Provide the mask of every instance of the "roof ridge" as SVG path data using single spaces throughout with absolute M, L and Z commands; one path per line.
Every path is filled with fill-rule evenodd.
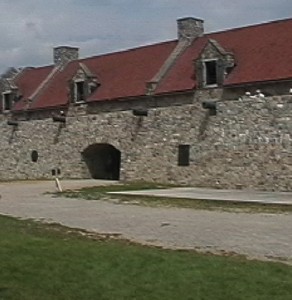
M 171 40 L 165 41 L 157 43 L 152 44 L 148 44 L 131 48 L 119 50 L 107 53 L 103 53 L 83 58 L 76 60 L 79 62 L 86 60 L 94 59 L 100 57 L 104 57 L 118 54 L 123 53 L 131 52 L 132 51 L 136 51 L 141 49 L 148 48 L 155 46 L 163 45 L 164 44 L 173 43 L 178 41 L 177 39 L 173 39 Z
M 263 23 L 258 23 L 254 24 L 246 25 L 239 27 L 223 29 L 218 31 L 212 31 L 205 34 L 203 35 L 206 37 L 210 35 L 219 34 L 220 34 L 233 31 L 249 29 L 250 28 L 260 27 L 270 25 L 277 23 L 292 21 L 292 18 L 287 18 L 283 19 L 270 21 L 267 21 Z

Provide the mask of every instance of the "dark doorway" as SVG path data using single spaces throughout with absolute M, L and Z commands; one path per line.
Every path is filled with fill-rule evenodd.
M 88 168 L 92 178 L 96 179 L 113 180 L 119 180 L 120 174 L 121 152 L 113 146 L 109 144 L 93 144 L 88 147 L 84 150 L 82 154 L 85 162 Z

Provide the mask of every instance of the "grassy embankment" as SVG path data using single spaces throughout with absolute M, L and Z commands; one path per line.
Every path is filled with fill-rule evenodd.
M 115 240 L 103 236 L 93 235 L 59 226 L 42 224 L 29 221 L 22 221 L 6 217 L 0 217 L 0 299 L 20 300 L 29 300 L 104 299 L 111 300 L 147 299 L 151 300 L 176 299 L 189 299 L 224 300 L 229 299 L 246 300 L 261 299 L 278 300 L 291 299 L 292 291 L 292 267 L 282 264 L 266 262 L 249 261 L 242 257 L 224 257 L 199 254 L 194 252 L 165 250 L 140 246 L 124 241 Z

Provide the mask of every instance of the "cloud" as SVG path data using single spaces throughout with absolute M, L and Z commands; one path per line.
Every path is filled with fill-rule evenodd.
M 52 63 L 52 47 L 59 45 L 66 45 L 79 46 L 83 57 L 137 46 L 176 38 L 176 19 L 180 17 L 189 16 L 199 17 L 205 19 L 205 27 L 207 31 L 212 31 L 258 23 L 271 20 L 289 17 L 292 7 L 292 0 L 245 0 L 211 0 L 207 1 L 189 0 L 89 0 L 52 0 L 48 1 L 30 0 L 1 0 L 0 5 L 0 32 L 1 36 L 0 53 L 0 72 L 10 66 L 44 65 Z

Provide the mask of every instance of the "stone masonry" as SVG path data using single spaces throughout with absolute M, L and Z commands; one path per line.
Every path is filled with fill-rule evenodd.
M 57 65 L 64 65 L 69 62 L 73 60 L 77 60 L 79 56 L 79 48 L 66 46 L 60 46 L 54 48 L 53 59 L 54 57 L 54 64 Z
M 134 116 L 132 109 L 108 110 L 104 109 L 99 111 L 97 107 L 83 106 L 73 106 L 69 109 L 65 123 L 54 123 L 51 118 L 26 121 L 20 121 L 18 126 L 7 126 L 5 114 L 0 116 L 2 125 L 0 129 L 1 140 L 0 149 L 1 158 L 0 173 L 0 180 L 19 179 L 52 178 L 52 169 L 59 169 L 63 178 L 88 178 L 90 175 L 81 153 L 90 145 L 101 143 L 109 144 L 121 151 L 121 181 L 139 180 L 177 183 L 195 186 L 204 186 L 220 188 L 247 188 L 265 190 L 292 191 L 292 138 L 291 134 L 292 130 L 292 95 L 268 97 L 264 98 L 258 97 L 252 98 L 244 96 L 238 100 L 217 101 L 217 115 L 211 115 L 209 110 L 202 108 L 202 99 L 207 99 L 202 90 L 197 90 L 195 94 L 171 96 L 175 105 L 148 107 L 148 116 Z M 178 145 L 190 145 L 190 166 L 178 166 Z M 31 155 L 34 150 L 38 152 L 38 162 L 32 162 Z M 180 99 L 184 99 L 180 105 Z

